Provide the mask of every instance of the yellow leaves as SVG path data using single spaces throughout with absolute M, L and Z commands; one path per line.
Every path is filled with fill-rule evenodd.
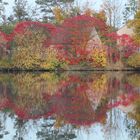
M 107 88 L 107 75 L 104 74 L 102 75 L 92 83 L 92 89 L 94 89 L 94 91 L 98 93 L 105 92 Z
M 55 66 L 56 68 L 59 64 L 60 63 L 58 59 L 57 60 L 58 51 L 56 49 L 52 48 L 47 48 L 45 49 L 46 53 L 46 56 L 43 60 L 42 58 L 42 62 L 40 64 L 40 68 L 45 69 L 49 68 L 50 69 L 55 69 Z
M 30 69 L 34 68 L 35 64 L 36 66 L 40 64 L 38 62 L 37 60 L 37 56 L 36 52 L 34 55 L 31 49 L 30 48 L 26 48 L 22 47 L 24 48 L 18 48 L 13 52 L 12 63 L 13 61 L 12 66 L 14 67 L 24 69 Z
M 53 92 L 55 92 L 58 87 L 59 79 L 56 75 L 55 73 L 42 73 L 37 75 L 37 74 L 24 73 L 22 74 L 18 74 L 12 78 L 13 80 L 14 85 L 16 86 L 16 90 L 18 90 L 20 94 L 24 95 L 33 96 L 38 96 L 38 94 L 43 93 L 53 94 Z
M 32 31 L 28 29 L 28 30 L 25 31 L 24 34 L 18 34 L 16 35 L 14 40 L 17 47 L 26 47 L 30 46 L 32 47 L 36 47 L 40 46 L 41 47 L 43 42 L 46 38 L 47 37 L 43 32 L 42 30 Z
M 58 23 L 62 23 L 64 20 L 64 15 L 62 9 L 58 8 L 60 7 L 55 7 L 53 10 L 53 12 L 55 16 L 56 22 Z
M 106 22 L 107 19 L 106 16 L 105 12 L 102 10 L 100 11 L 98 12 L 100 13 L 96 13 L 96 17 Z
M 136 43 L 138 43 L 139 46 L 140 44 L 140 11 L 137 11 L 137 12 L 134 19 L 130 21 L 129 20 L 128 27 L 130 27 L 134 29 L 134 34 L 135 32 L 134 36 L 134 39 Z
M 19 73 L 21 74 L 11 75 L 11 82 L 12 80 L 13 93 L 17 94 L 16 95 L 16 99 L 18 99 L 15 103 L 20 107 L 31 110 L 32 109 L 42 111 L 42 109 L 46 108 L 48 106 L 45 104 L 49 103 L 44 100 L 44 94 L 47 95 L 51 95 L 55 94 L 58 89 L 59 89 L 60 77 L 59 77 L 54 73 L 40 73 L 36 74 L 30 73 Z
M 96 67 L 106 67 L 107 65 L 107 53 L 105 49 L 101 48 L 94 48 L 92 52 L 91 57 L 93 61 L 93 66 Z
M 129 57 L 127 61 L 127 65 L 131 67 L 138 68 L 140 68 L 140 53 L 135 53 Z
M 57 128 L 61 127 L 64 123 L 64 118 L 63 118 L 59 116 L 56 118 L 56 121 L 54 127 Z
M 16 46 L 15 50 L 13 50 L 12 61 L 13 62 L 12 65 L 14 68 L 25 69 L 53 69 L 60 64 L 57 58 L 57 51 L 53 48 L 45 48 L 43 45 L 43 43 L 47 36 L 43 32 L 42 30 L 37 30 L 33 31 L 27 30 L 24 34 L 16 35 L 15 40 L 14 39 Z
M 88 8 L 86 8 L 84 12 L 85 15 L 89 16 L 93 16 L 94 11 L 92 9 Z
M 138 74 L 131 74 L 133 75 L 129 75 L 127 78 L 127 81 L 132 85 L 135 87 L 138 87 L 139 89 L 140 85 L 140 75 Z
M 34 48 L 28 47 L 26 48 L 22 47 L 24 48 L 19 48 L 16 50 L 15 51 L 13 55 L 13 67 L 21 68 L 26 69 L 38 69 L 36 68 L 45 69 L 54 69 L 57 64 L 58 66 L 59 60 L 57 58 L 57 51 L 55 49 L 51 48 L 42 48 L 34 50 Z M 43 55 L 42 53 L 43 50 Z
M 95 75 L 92 76 L 94 77 L 93 80 L 94 78 L 93 82 L 90 83 L 89 86 L 90 91 L 89 89 L 89 95 L 90 99 L 91 99 L 93 100 L 95 104 L 100 104 L 105 98 L 106 96 L 107 98 L 108 90 L 108 75 L 106 74 L 99 74 L 99 73 Z
M 140 45 L 140 39 L 137 35 L 133 37 L 135 38 L 134 39 L 137 44 Z

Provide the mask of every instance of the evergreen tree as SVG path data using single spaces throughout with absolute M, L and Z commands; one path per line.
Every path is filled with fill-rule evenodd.
M 27 5 L 28 7 L 27 0 L 15 0 L 15 4 L 13 8 L 14 16 L 15 16 L 17 21 L 20 21 L 27 20 L 28 16 L 28 9 Z
M 53 9 L 56 7 L 58 7 L 62 9 L 65 8 L 69 8 L 67 7 L 71 6 L 71 4 L 75 1 L 73 0 L 38 0 L 34 1 L 40 6 L 40 10 L 42 14 L 43 12 L 43 20 L 47 20 L 45 21 L 51 20 L 51 22 L 54 18 Z
M 136 12 L 138 8 L 138 1 L 134 0 L 129 0 L 127 4 L 125 4 L 125 8 L 123 14 L 125 24 L 130 18 L 133 18 L 136 13 Z
M 6 4 L 7 5 L 9 4 L 7 2 L 3 2 L 3 0 L 0 0 L 0 19 L 4 24 L 6 21 L 5 8 Z

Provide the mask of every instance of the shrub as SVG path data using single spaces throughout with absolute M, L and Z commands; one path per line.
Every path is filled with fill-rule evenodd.
M 13 33 L 12 32 L 14 28 L 14 25 L 10 24 L 6 25 L 4 25 L 0 26 L 2 32 L 6 33 L 7 34 Z
M 63 63 L 62 61 L 60 62 L 57 57 L 57 51 L 55 49 L 51 48 L 40 48 L 36 49 L 36 51 L 35 52 L 34 47 L 30 46 L 28 47 L 21 47 L 16 49 L 13 53 L 12 58 L 12 63 L 13 61 L 12 65 L 14 68 L 25 69 L 55 69 L 57 67 L 61 67 Z M 43 55 L 42 53 L 43 51 Z
M 133 75 L 129 75 L 127 78 L 127 80 L 131 86 L 132 85 L 134 87 L 140 87 L 140 75 L 138 74 L 131 74 Z
M 55 51 L 55 49 L 50 48 L 50 41 L 51 33 L 49 30 L 49 25 L 48 28 L 46 24 L 45 28 L 42 24 L 38 25 L 35 23 L 30 24 L 28 23 L 21 23 L 21 26 L 20 24 L 15 28 L 14 33 L 15 33 L 13 41 L 15 45 L 14 49 L 13 47 L 12 62 L 13 62 L 12 65 L 14 68 L 23 69 L 52 69 L 59 65 L 59 62 L 57 58 L 57 51 Z
M 14 43 L 16 47 L 14 47 L 14 48 L 12 56 L 13 67 L 25 69 L 39 68 L 39 64 L 43 54 L 45 54 L 44 50 L 42 50 L 42 43 L 45 38 L 45 35 L 40 31 L 34 31 L 26 30 L 22 35 L 20 34 L 16 34 L 14 38 Z
M 140 53 L 135 53 L 133 54 L 128 58 L 126 62 L 128 66 L 135 68 L 140 68 Z
M 105 49 L 98 48 L 94 48 L 91 55 L 92 63 L 93 66 L 96 67 L 106 67 L 107 65 L 107 53 Z
M 7 59 L 9 58 L 2 58 L 4 59 L 0 59 L 0 67 L 1 69 L 5 68 L 9 69 L 7 68 L 11 68 L 11 65 L 9 60 Z
M 46 56 L 48 56 L 43 59 L 45 60 L 42 60 L 41 64 L 40 62 L 40 68 L 43 69 L 51 69 L 62 68 L 66 66 L 67 64 L 67 63 L 61 60 L 59 60 L 58 55 L 58 51 L 56 49 L 49 47 L 51 48 L 47 48 L 45 49 L 46 53 Z

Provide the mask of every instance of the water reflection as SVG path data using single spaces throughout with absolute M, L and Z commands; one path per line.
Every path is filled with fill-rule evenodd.
M 104 73 L 100 72 L 97 73 L 93 72 L 66 72 L 64 73 L 20 73 L 0 74 L 0 139 L 9 140 L 28 140 L 29 138 L 35 140 L 68 140 L 72 139 L 81 140 L 91 140 L 95 139 L 102 140 L 131 140 L 133 139 L 140 140 L 140 74 L 127 72 L 122 73 L 120 72 L 108 72 Z

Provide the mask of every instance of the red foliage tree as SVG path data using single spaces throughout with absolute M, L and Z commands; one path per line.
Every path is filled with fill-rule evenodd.
M 127 58 L 133 54 L 133 53 L 137 52 L 139 47 L 138 44 L 136 44 L 132 37 L 128 36 L 130 35 L 124 34 L 119 36 L 118 37 L 118 41 L 119 47 L 122 47 L 121 52 L 122 50 L 123 55 L 122 53 L 123 57 L 122 55 L 123 58 Z
M 59 52 L 58 57 L 60 61 L 64 60 L 65 61 L 69 63 L 67 64 L 78 64 L 82 62 L 87 63 L 91 61 L 90 57 L 91 49 L 94 47 L 99 47 L 101 43 L 97 43 L 93 40 L 98 37 L 100 38 L 102 42 L 102 46 L 107 45 L 106 49 L 108 50 L 108 59 L 110 63 L 119 61 L 119 60 L 123 58 L 127 58 L 135 52 L 136 52 L 138 47 L 130 36 L 123 34 L 125 35 L 118 36 L 117 33 L 109 33 L 108 27 L 102 19 L 85 15 L 79 15 L 81 16 L 76 16 L 71 18 L 65 19 L 63 23 L 57 27 L 53 25 L 48 23 L 46 24 L 38 22 L 27 21 L 16 24 L 16 25 L 12 33 L 8 35 L 0 31 L 0 36 L 2 41 L 0 43 L 0 47 L 2 47 L 6 49 L 11 47 L 10 46 L 11 42 L 14 41 L 15 36 L 18 35 L 22 35 L 28 30 L 29 30 L 28 35 L 32 36 L 34 31 L 40 31 L 40 30 L 46 35 L 46 39 L 44 41 L 43 47 L 55 47 L 58 51 Z M 93 39 L 92 44 L 88 43 Z
M 57 27 L 54 33 L 54 38 L 53 43 L 57 49 L 61 52 L 60 55 L 62 54 L 62 55 L 67 62 L 69 62 L 69 64 L 77 64 L 80 62 L 85 61 L 89 61 L 88 56 L 88 54 L 91 52 L 86 48 L 88 48 L 88 44 L 90 40 L 92 40 L 98 36 L 97 34 L 97 30 L 98 31 L 102 32 L 105 31 L 105 27 L 106 27 L 104 23 L 101 19 L 99 19 L 92 17 L 84 15 L 80 15 L 80 16 L 73 17 L 65 20 L 63 24 L 61 26 Z
M 52 35 L 53 29 L 54 31 L 56 27 L 53 25 L 48 23 L 46 24 L 40 23 L 42 22 L 38 22 L 24 21 L 26 22 L 21 22 L 16 25 L 12 34 L 11 34 L 14 38 L 14 36 L 22 34 L 27 33 L 28 30 L 28 34 L 30 37 L 30 35 L 32 36 L 34 31 L 42 31 L 40 32 L 46 35 L 46 40 L 45 38 L 43 47 L 49 47 L 51 44 Z

